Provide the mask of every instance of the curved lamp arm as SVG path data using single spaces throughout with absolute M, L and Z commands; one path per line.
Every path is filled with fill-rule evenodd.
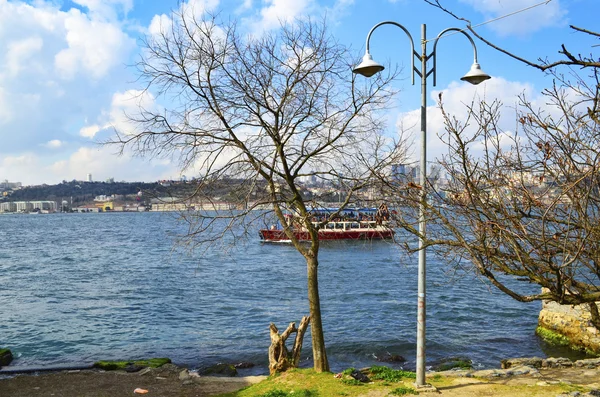
M 408 37 L 410 41 L 411 49 L 411 63 L 412 79 L 412 83 L 414 86 L 414 76 L 415 72 L 414 67 L 414 58 L 415 54 L 414 47 L 414 42 L 412 37 L 408 30 L 402 25 L 396 22 L 392 21 L 384 21 L 375 25 L 369 32 L 366 39 L 366 51 L 365 55 L 370 55 L 370 39 L 373 32 L 380 26 L 390 24 L 400 28 L 405 32 Z
M 450 31 L 454 31 L 459 32 L 466 36 L 470 42 L 473 48 L 474 54 L 474 64 L 478 64 L 477 48 L 474 41 L 464 30 L 457 28 L 447 28 L 438 34 L 434 42 L 433 47 L 432 53 L 433 57 L 433 86 L 436 86 L 436 61 L 437 57 L 436 53 L 436 49 L 438 41 L 444 34 Z

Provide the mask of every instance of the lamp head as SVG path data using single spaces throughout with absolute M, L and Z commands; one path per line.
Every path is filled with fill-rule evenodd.
M 366 77 L 370 77 L 379 72 L 384 70 L 384 67 L 373 60 L 371 55 L 367 52 L 363 57 L 362 62 L 353 69 L 353 73 L 361 74 Z
M 466 75 L 461 78 L 462 81 L 468 82 L 474 85 L 476 85 L 482 82 L 491 78 L 491 77 L 481 70 L 479 63 L 473 63 L 470 70 Z

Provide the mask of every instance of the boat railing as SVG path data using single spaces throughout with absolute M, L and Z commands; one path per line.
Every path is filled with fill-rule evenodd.
M 315 228 L 319 228 L 321 225 L 323 230 L 341 230 L 364 229 L 375 229 L 382 226 L 375 221 L 355 221 L 334 221 L 326 223 L 323 225 L 319 222 L 311 222 Z

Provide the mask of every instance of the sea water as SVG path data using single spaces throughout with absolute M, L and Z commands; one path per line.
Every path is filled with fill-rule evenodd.
M 256 364 L 253 373 L 266 372 L 270 322 L 280 329 L 308 314 L 306 263 L 292 245 L 261 243 L 257 232 L 224 247 L 190 251 L 177 248 L 175 235 L 186 231 L 170 213 L 87 213 L 80 214 L 0 215 L 0 347 L 9 347 L 16 357 L 13 366 L 87 365 L 97 360 L 169 357 L 177 364 L 200 367 L 220 362 L 248 361 Z M 387 354 L 405 356 L 407 368 L 414 367 L 416 335 L 417 256 L 408 256 L 399 246 L 389 242 L 341 242 L 323 243 L 320 251 L 319 283 L 324 330 L 329 360 L 333 370 L 371 365 Z M 540 304 L 514 301 L 473 275 L 453 272 L 444 259 L 429 253 L 427 265 L 427 363 L 431 364 L 445 357 L 462 356 L 473 360 L 477 367 L 498 367 L 500 359 L 518 356 L 545 356 L 548 347 L 534 335 Z M 308 334 L 304 344 L 302 365 L 310 366 L 311 339 Z

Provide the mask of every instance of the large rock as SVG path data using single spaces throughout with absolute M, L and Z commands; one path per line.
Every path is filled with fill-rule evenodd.
M 171 360 L 168 358 L 151 358 L 151 359 L 131 361 L 108 361 L 104 360 L 95 362 L 93 366 L 96 368 L 102 369 L 106 371 L 119 370 L 124 370 L 128 372 L 136 372 L 146 367 L 157 368 L 165 365 L 171 363 Z
M 574 364 L 575 367 L 581 367 L 590 369 L 599 368 L 600 368 L 600 358 L 595 358 L 591 359 L 587 359 L 577 360 Z
M 376 360 L 380 362 L 405 362 L 406 360 L 403 356 L 389 353 L 390 352 L 386 352 L 382 354 L 380 354 L 375 356 Z
M 547 368 L 568 368 L 573 366 L 573 363 L 570 359 L 561 357 L 557 358 L 549 357 L 551 358 L 544 359 L 542 363 L 542 367 Z
M 451 357 L 449 358 L 445 358 L 441 360 L 437 363 L 433 365 L 433 370 L 438 372 L 443 371 L 454 369 L 472 369 L 472 360 L 464 357 Z
M 8 349 L 0 349 L 0 368 L 3 366 L 7 366 L 12 362 L 13 358 L 12 352 Z
M 588 304 L 576 305 L 563 305 L 550 301 L 544 301 L 539 316 L 537 334 L 549 343 L 568 346 L 574 349 L 585 351 L 590 354 L 600 355 L 600 331 L 592 325 Z
M 237 375 L 237 371 L 234 365 L 225 363 L 219 363 L 208 367 L 200 372 L 204 375 L 208 375 L 227 376 L 232 377 Z
M 512 358 L 501 360 L 501 369 L 507 369 L 520 366 L 527 366 L 535 368 L 541 368 L 542 366 L 543 358 L 533 357 L 531 358 Z

